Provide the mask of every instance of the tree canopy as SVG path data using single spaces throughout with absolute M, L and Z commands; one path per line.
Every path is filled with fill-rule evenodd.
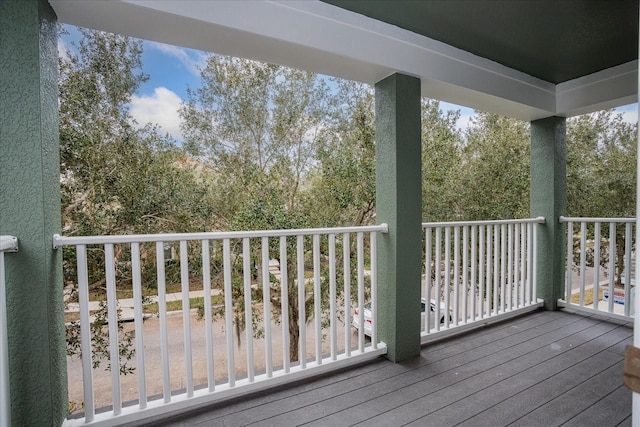
M 63 232 L 67 235 L 96 235 L 192 231 L 210 229 L 210 217 L 214 207 L 209 201 L 208 177 L 194 168 L 190 160 L 174 142 L 160 135 L 155 124 L 136 124 L 127 108 L 132 96 L 147 77 L 141 70 L 142 43 L 126 37 L 95 31 L 79 29 L 82 36 L 74 51 L 59 59 L 59 75 L 61 175 L 61 191 Z M 108 359 L 106 333 L 102 328 L 106 323 L 106 306 L 103 306 L 92 324 L 94 363 L 99 364 L 101 359 Z M 89 286 L 93 292 L 104 292 L 104 257 L 101 252 L 90 250 L 89 255 Z M 69 285 L 72 300 L 77 292 L 74 249 L 65 247 L 64 266 L 65 285 Z M 67 328 L 68 353 L 79 353 L 79 326 L 76 322 Z M 117 279 L 126 282 L 131 280 L 125 257 L 118 248 Z M 124 333 L 121 328 L 120 352 L 128 359 L 132 358 L 131 343 L 132 335 Z M 130 369 L 126 363 L 120 366 L 124 373 Z

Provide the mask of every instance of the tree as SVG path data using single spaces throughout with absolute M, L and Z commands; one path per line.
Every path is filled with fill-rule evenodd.
M 462 151 L 462 164 L 459 171 L 458 202 L 456 209 L 462 219 L 474 220 L 524 218 L 529 216 L 529 196 L 530 140 L 528 123 L 514 119 L 489 113 L 477 112 L 466 135 L 466 143 Z
M 456 126 L 460 113 L 450 111 L 443 113 L 440 109 L 440 102 L 436 100 L 423 99 L 421 104 L 422 128 L 422 218 L 426 221 L 449 221 L 464 218 L 459 218 L 458 204 L 459 205 L 458 183 L 461 170 L 461 159 L 462 137 Z
M 624 121 L 621 114 L 614 115 L 613 111 L 607 110 L 596 113 L 584 115 L 568 120 L 567 127 L 567 187 L 568 197 L 567 211 L 570 216 L 629 217 L 635 215 L 636 179 L 637 126 Z
M 567 191 L 568 195 L 567 216 L 598 217 L 635 217 L 636 186 L 637 125 L 625 122 L 621 114 L 615 114 L 610 110 L 584 115 L 568 120 L 567 127 Z M 616 283 L 620 284 L 624 269 L 625 236 L 622 227 L 618 227 L 616 234 Z M 604 244 L 601 248 L 601 263 L 605 266 L 609 259 L 608 247 Z M 593 229 L 588 229 L 588 235 L 593 239 Z M 591 262 L 593 254 L 588 254 Z
M 96 235 L 190 231 L 208 229 L 209 205 L 206 201 L 208 192 L 204 176 L 190 170 L 189 161 L 169 139 L 161 136 L 153 125 L 138 126 L 129 114 L 128 107 L 131 97 L 148 76 L 140 72 L 142 44 L 127 37 L 82 29 L 78 29 L 82 36 L 74 52 L 59 60 L 61 175 L 61 188 L 63 231 L 67 235 Z M 93 291 L 104 292 L 104 251 L 89 248 L 89 286 Z M 105 306 L 92 325 L 95 366 L 109 357 L 103 327 L 106 323 Z M 71 285 L 73 299 L 77 290 L 74 248 L 65 248 L 64 265 L 65 283 Z M 127 251 L 119 245 L 116 249 L 116 271 L 118 283 L 131 283 Z M 75 323 L 67 329 L 68 354 L 79 354 L 79 325 Z M 133 356 L 132 336 L 121 331 L 120 352 L 127 360 Z M 124 373 L 132 370 L 124 363 L 120 366 Z
M 355 225 L 365 225 L 373 223 L 375 218 L 375 129 L 373 89 L 367 85 L 349 81 L 334 79 L 334 83 L 337 87 L 337 92 L 334 96 L 336 106 L 335 117 L 331 131 L 320 146 L 317 155 L 318 162 L 311 178 L 306 200 L 306 215 L 314 221 L 313 225 L 319 227 Z
M 212 55 L 201 72 L 202 87 L 188 92 L 188 101 L 180 110 L 185 146 L 190 153 L 208 164 L 213 170 L 215 187 L 219 190 L 214 203 L 221 208 L 217 213 L 222 228 L 240 230 L 263 228 L 271 229 L 304 227 L 309 221 L 303 214 L 303 184 L 313 165 L 318 146 L 325 136 L 330 117 L 328 113 L 330 100 L 326 83 L 315 74 L 255 61 Z M 291 343 L 290 360 L 298 360 L 297 326 L 300 310 L 308 311 L 311 301 L 307 301 L 305 307 L 298 306 L 293 256 L 288 262 L 288 307 Z M 274 308 L 280 305 L 278 292 L 270 292 Z M 236 313 L 241 313 L 245 306 L 238 298 L 235 302 Z M 242 287 L 240 283 L 235 283 L 234 288 Z M 273 257 L 279 258 L 275 250 Z

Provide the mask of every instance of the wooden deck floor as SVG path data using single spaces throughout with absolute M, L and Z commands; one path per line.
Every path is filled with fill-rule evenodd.
M 353 425 L 382 426 L 410 425 L 415 426 L 604 426 L 631 425 L 631 392 L 623 386 L 622 378 L 624 347 L 632 342 L 632 324 L 608 321 L 596 316 L 588 317 L 563 311 L 547 312 L 540 311 L 424 347 L 420 357 L 398 364 L 381 359 L 368 364 L 223 405 L 219 405 L 175 419 L 164 419 L 164 426 L 293 426 L 302 425 L 325 426 L 349 426 Z

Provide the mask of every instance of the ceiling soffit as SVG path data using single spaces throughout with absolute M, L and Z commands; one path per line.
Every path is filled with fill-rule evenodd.
M 522 66 L 506 66 L 498 61 L 410 30 L 320 1 L 224 1 L 208 2 L 185 0 L 180 1 L 128 0 L 95 1 L 49 0 L 61 22 L 197 49 L 265 61 L 372 84 L 395 72 L 411 75 L 422 79 L 422 95 L 429 97 L 527 120 L 533 120 L 554 115 L 570 115 L 635 102 L 637 90 L 637 59 L 582 77 L 565 81 L 556 86 L 557 77 L 549 80 L 521 70 Z M 390 3 L 411 4 L 421 8 L 433 4 L 462 3 L 458 0 L 411 2 L 399 0 Z M 390 4 L 385 1 L 368 0 L 357 4 Z M 470 3 L 490 4 L 495 2 L 477 0 Z M 509 3 L 530 3 L 523 0 Z

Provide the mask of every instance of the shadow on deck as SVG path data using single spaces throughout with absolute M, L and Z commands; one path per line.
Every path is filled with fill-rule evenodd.
M 423 347 L 419 357 L 397 364 L 381 359 L 374 362 L 230 402 L 209 407 L 177 417 L 156 421 L 152 425 L 177 426 L 231 426 L 252 425 L 275 426 L 312 425 L 321 426 L 394 426 L 398 425 L 433 426 L 463 425 L 468 426 L 602 426 L 631 425 L 631 392 L 622 384 L 624 346 L 632 343 L 632 322 L 612 322 L 595 315 L 587 317 L 566 311 L 554 312 L 539 311 Z

